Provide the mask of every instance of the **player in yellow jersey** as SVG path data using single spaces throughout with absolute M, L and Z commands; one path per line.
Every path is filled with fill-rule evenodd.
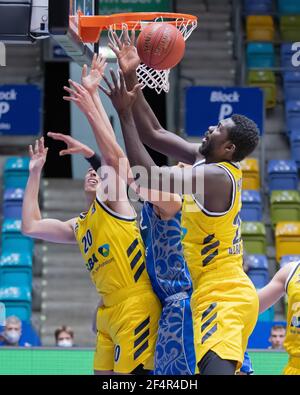
M 106 173 L 107 179 L 102 181 L 94 169 L 89 169 L 85 179 L 85 189 L 87 201 L 87 210 L 78 217 L 65 222 L 52 219 L 42 219 L 38 204 L 38 194 L 41 172 L 46 159 L 47 152 L 42 139 L 37 141 L 34 150 L 30 146 L 30 175 L 26 189 L 23 206 L 22 229 L 24 234 L 47 241 L 62 243 L 78 243 L 91 278 L 103 300 L 103 306 L 99 308 L 97 320 L 97 346 L 94 362 L 95 374 L 130 373 L 144 373 L 153 368 L 153 357 L 161 306 L 152 289 L 145 266 L 144 255 L 144 247 L 136 223 L 136 214 L 128 200 L 124 181 L 116 182 L 116 175 L 108 169 Z M 94 59 L 92 70 L 89 77 L 84 69 L 83 82 L 89 93 L 90 104 L 89 108 L 102 129 L 109 133 L 113 132 L 96 91 L 100 78 L 98 61 Z M 94 159 L 94 152 L 70 137 L 64 137 L 58 134 L 50 134 L 50 137 L 68 142 L 69 147 L 60 154 L 79 153 Z
M 288 300 L 287 323 L 286 337 L 284 343 L 284 347 L 289 355 L 289 360 L 287 365 L 284 370 L 284 375 L 300 375 L 300 261 L 297 261 L 289 263 L 279 270 L 268 284 L 258 292 L 260 305 L 260 313 L 264 312 L 286 294 Z
M 117 48 L 111 46 L 117 57 L 129 91 L 123 89 L 120 97 L 111 96 L 112 100 L 127 100 L 128 93 L 136 97 L 131 105 L 119 112 L 124 137 L 129 148 L 127 152 L 131 166 L 144 166 L 148 177 L 140 178 L 141 185 L 150 187 L 152 182 L 162 190 L 170 192 L 178 192 L 183 182 L 188 185 L 182 214 L 183 240 L 185 256 L 192 277 L 194 292 L 192 302 L 197 363 L 201 374 L 233 374 L 241 367 L 247 343 L 258 317 L 258 298 L 253 285 L 242 269 L 242 259 L 243 249 L 241 237 L 241 223 L 239 215 L 241 204 L 242 173 L 238 163 L 251 153 L 257 146 L 259 139 L 259 131 L 254 122 L 242 115 L 235 115 L 219 122 L 217 126 L 210 127 L 201 144 L 191 144 L 180 137 L 162 128 L 143 95 L 142 91 L 137 85 L 136 69 L 140 62 L 134 43 L 134 34 L 130 37 L 126 31 L 121 40 L 115 36 Z M 185 163 L 196 164 L 191 168 L 161 168 L 154 166 L 149 156 L 141 150 L 140 138 L 149 147 Z M 138 134 L 134 132 L 133 123 L 137 126 Z M 165 179 L 169 178 L 169 183 L 160 182 Z

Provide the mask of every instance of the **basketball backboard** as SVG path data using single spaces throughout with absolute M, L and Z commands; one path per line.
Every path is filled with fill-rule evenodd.
M 85 15 L 95 15 L 95 11 L 97 6 L 98 0 L 49 0 L 49 32 L 54 39 L 75 62 L 82 66 L 86 63 L 88 64 L 91 62 L 94 52 L 98 52 L 97 45 L 91 44 L 84 44 L 80 38 L 78 32 L 78 11 L 82 12 Z

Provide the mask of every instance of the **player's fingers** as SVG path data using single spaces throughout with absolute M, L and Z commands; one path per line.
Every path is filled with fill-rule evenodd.
M 119 49 L 121 50 L 123 46 L 122 47 L 122 43 L 118 36 L 114 31 L 113 33 L 113 37 Z
M 124 30 L 123 39 L 123 41 L 125 45 L 127 44 L 129 45 L 131 41 L 129 37 L 128 30 L 127 26 Z
M 110 91 L 106 89 L 100 85 L 98 85 L 99 89 L 103 92 L 109 97 L 111 96 L 111 91 Z
M 82 79 L 86 77 L 87 77 L 87 65 L 85 64 L 82 69 L 82 77 L 81 75 Z
M 131 34 L 131 45 L 135 45 L 135 40 L 136 38 L 135 31 L 136 30 L 132 29 Z
M 92 60 L 91 70 L 92 69 L 94 69 L 97 61 L 97 55 L 95 52 Z
M 132 93 L 136 94 L 139 89 L 142 88 L 142 84 L 138 83 L 140 84 L 136 84 L 132 90 Z
M 78 101 L 79 103 L 79 99 L 74 97 L 69 96 L 65 96 L 64 95 L 63 100 L 77 103 Z
M 111 92 L 113 89 L 112 85 L 108 79 L 105 75 L 103 75 L 103 79 L 105 82 L 107 86 L 110 90 Z
M 114 89 L 118 88 L 118 81 L 116 76 L 113 70 L 114 69 L 110 69 L 110 72 L 112 80 L 114 85 Z
M 37 154 L 38 154 L 39 150 L 39 144 L 38 140 L 35 140 L 35 144 L 34 153 Z
M 30 158 L 32 158 L 34 154 L 32 145 L 29 145 L 29 154 Z
M 64 150 L 61 150 L 59 153 L 60 156 L 68 155 L 72 154 L 76 152 L 76 149 L 72 148 Z
M 66 86 L 64 86 L 64 90 L 68 92 L 69 94 L 70 92 L 70 95 L 77 97 L 78 95 L 78 94 L 75 90 L 70 88 Z
M 121 91 L 124 91 L 126 87 L 124 76 L 121 70 L 119 70 L 120 83 L 120 87 Z
M 108 46 L 115 54 L 117 57 L 119 56 L 120 52 L 121 51 L 112 44 L 110 43 L 109 42 Z
M 39 152 L 42 153 L 43 153 L 44 149 L 44 139 L 42 136 L 39 140 Z
M 55 140 L 57 140 L 62 141 L 67 143 L 68 141 L 68 136 L 64 135 L 65 134 L 57 133 L 49 132 L 47 135 Z
M 79 93 L 83 91 L 84 91 L 84 90 L 81 84 L 79 84 L 76 82 L 70 79 L 68 81 L 71 86 Z

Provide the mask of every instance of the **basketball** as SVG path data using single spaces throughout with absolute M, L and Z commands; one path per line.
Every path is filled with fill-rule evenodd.
M 184 55 L 185 49 L 185 42 L 183 37 L 179 30 L 173 25 L 166 23 L 154 23 L 156 24 L 151 24 L 144 28 L 140 34 L 137 41 L 137 50 L 140 58 L 143 63 L 152 68 L 158 70 L 166 70 L 175 67 L 180 62 Z

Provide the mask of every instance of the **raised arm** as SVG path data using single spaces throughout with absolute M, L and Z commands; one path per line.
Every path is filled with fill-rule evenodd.
M 137 91 L 137 100 L 133 103 L 132 111 L 134 119 L 141 141 L 151 148 L 166 155 L 184 163 L 193 164 L 202 158 L 199 152 L 200 144 L 189 143 L 184 139 L 174 133 L 167 130 L 162 127 L 144 96 L 141 87 Z M 127 31 L 125 31 L 122 41 L 114 34 L 115 42 L 115 46 L 111 45 L 109 46 L 115 53 L 118 59 L 119 65 L 125 77 L 127 88 L 131 91 L 138 83 L 136 70 L 140 62 L 135 45 L 135 34 L 133 30 L 130 39 Z
M 22 214 L 22 232 L 24 235 L 50 242 L 60 243 L 75 244 L 76 241 L 73 229 L 74 219 L 64 222 L 54 219 L 42 219 L 38 201 L 38 196 L 42 169 L 46 160 L 48 148 L 44 148 L 44 139 L 42 138 L 36 141 L 34 151 L 31 145 L 29 148 L 30 162 L 30 173 L 24 196 Z
M 138 86 L 137 84 L 131 92 L 127 91 L 122 74 L 120 72 L 120 86 L 119 86 L 113 71 L 111 71 L 113 83 L 109 82 L 105 76 L 104 79 L 109 89 L 101 88 L 111 99 L 119 115 L 127 151 L 131 166 L 142 166 L 144 171 L 139 180 L 141 187 L 148 189 L 155 189 L 170 193 L 199 194 L 205 201 L 205 206 L 209 211 L 222 212 L 228 210 L 227 202 L 224 208 L 224 200 L 219 199 L 220 193 L 228 195 L 230 200 L 232 188 L 232 184 L 228 176 L 225 171 L 217 166 L 209 165 L 195 168 L 189 167 L 182 168 L 176 167 L 169 168 L 156 166 L 141 142 L 138 134 L 133 116 L 131 111 L 132 103 L 137 100 L 136 93 Z
M 260 308 L 259 307 L 259 312 L 262 313 L 273 305 L 284 295 L 285 291 L 285 284 L 288 277 L 290 273 L 294 266 L 294 263 L 288 264 L 278 271 L 268 285 L 267 285 L 258 292 Z

